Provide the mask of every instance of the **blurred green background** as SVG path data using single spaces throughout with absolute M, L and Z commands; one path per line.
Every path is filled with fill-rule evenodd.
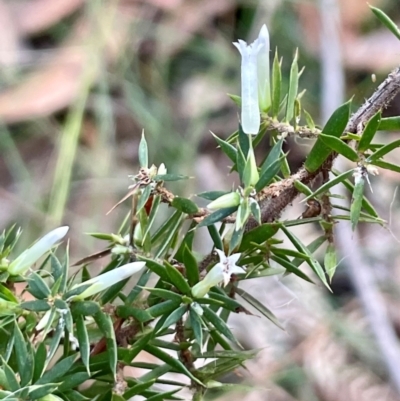
M 295 48 L 300 50 L 299 64 L 305 66 L 299 90 L 307 89 L 302 103 L 320 125 L 324 117 L 321 100 L 324 95 L 321 60 L 329 44 L 323 41 L 320 10 L 324 2 L 300 0 L 119 0 L 0 0 L 0 226 L 6 227 L 15 222 L 25 229 L 19 247 L 27 245 L 47 230 L 61 224 L 70 225 L 72 259 L 76 259 L 96 250 L 97 244 L 83 232 L 111 232 L 116 230 L 129 205 L 123 205 L 106 217 L 106 212 L 125 194 L 131 182 L 127 176 L 137 172 L 137 150 L 142 130 L 146 133 L 152 163 L 165 163 L 169 171 L 196 177 L 173 190 L 187 196 L 206 190 L 229 188 L 235 178 L 227 177 L 230 163 L 218 152 L 210 131 L 225 138 L 237 128 L 238 110 L 226 93 L 240 94 L 240 55 L 231 43 L 239 38 L 253 41 L 263 23 L 267 23 L 271 38 L 271 57 L 277 46 L 283 59 L 283 71 L 286 80 Z M 283 318 L 294 319 L 291 338 L 264 325 L 254 326 L 255 333 L 243 333 L 243 340 L 251 346 L 270 347 L 268 355 L 251 375 L 262 388 L 268 379 L 269 400 L 398 400 L 388 384 L 388 380 L 347 279 L 339 274 L 336 298 L 331 298 L 320 289 L 299 288 L 296 296 L 287 287 L 279 293 L 280 283 L 273 281 L 272 297 L 276 305 L 284 305 Z M 400 44 L 393 35 L 381 27 L 364 0 L 327 1 L 341 11 L 335 25 L 340 44 L 340 68 L 346 88 L 344 98 L 353 97 L 357 107 L 400 61 Z M 389 298 L 390 316 L 395 327 L 400 327 L 400 316 L 397 308 L 399 295 L 398 242 L 385 231 L 378 245 L 383 251 L 370 257 L 381 267 L 379 279 Z M 398 176 L 386 171 L 373 180 L 376 190 L 370 197 L 385 219 L 396 220 L 399 202 L 393 194 L 399 180 Z M 308 143 L 288 141 L 289 159 L 293 169 L 301 165 L 309 147 Z M 380 7 L 396 21 L 400 20 L 399 0 L 376 0 L 369 3 Z M 361 244 L 368 249 L 376 238 L 367 230 Z M 399 115 L 400 102 L 396 99 L 386 113 Z M 287 307 L 297 302 L 306 309 L 294 310 Z M 267 395 L 256 392 L 253 399 L 266 399 Z M 295 216 L 303 210 L 295 205 Z M 390 133 L 387 138 L 392 139 L 398 134 Z

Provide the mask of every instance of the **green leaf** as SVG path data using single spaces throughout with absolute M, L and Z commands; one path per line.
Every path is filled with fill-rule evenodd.
M 221 236 L 215 225 L 208 225 L 207 228 L 209 232 L 210 236 L 213 241 L 214 245 L 217 249 L 223 250 L 223 243 L 221 237 Z
M 297 266 L 292 263 L 287 259 L 276 255 L 271 255 L 271 259 L 285 268 L 287 272 L 292 273 L 306 281 L 315 284 L 313 280 L 308 277 L 307 275 L 297 268 Z
M 350 209 L 350 218 L 352 225 L 352 230 L 354 231 L 358 223 L 362 206 L 363 192 L 364 191 L 365 179 L 362 175 L 358 179 L 357 176 L 355 181 L 356 181 L 352 198 L 352 201 Z
M 139 383 L 133 386 L 126 391 L 125 391 L 124 395 L 124 399 L 127 400 L 131 399 L 133 396 L 142 394 L 143 391 L 148 389 L 149 388 L 154 384 L 156 379 L 152 379 L 143 383 Z
M 382 147 L 368 157 L 367 161 L 370 162 L 374 162 L 382 157 L 394 149 L 400 146 L 400 140 L 396 140 L 396 141 L 390 143 Z
M 275 119 L 278 115 L 280 107 L 281 91 L 281 83 L 282 79 L 281 68 L 278 56 L 278 52 L 276 48 L 276 50 L 272 68 L 272 105 L 271 109 L 273 118 L 274 117 Z
M 19 373 L 23 372 L 26 361 L 28 357 L 28 352 L 26 342 L 20 329 L 17 323 L 15 321 L 14 326 L 14 348 L 17 361 L 18 371 Z M 23 380 L 22 376 L 20 380 L 26 382 L 23 384 L 27 384 L 27 381 Z
M 146 262 L 146 267 L 150 268 L 149 269 L 163 280 L 170 283 L 171 281 L 166 269 L 163 265 L 151 259 L 138 255 L 138 260 Z
M 328 289 L 331 290 L 327 281 L 325 273 L 323 269 L 319 263 L 314 257 L 307 247 L 289 230 L 283 225 L 280 226 L 282 230 L 298 251 L 309 256 L 310 260 L 306 261 L 313 270 Z
M 37 312 L 46 311 L 50 309 L 51 308 L 47 301 L 43 300 L 36 300 L 34 301 L 27 301 L 20 304 L 21 308 L 28 310 Z
M 235 147 L 229 143 L 221 139 L 213 133 L 211 131 L 211 133 L 224 153 L 226 154 L 233 163 L 235 163 L 237 159 L 237 151 Z
M 197 194 L 197 196 L 207 200 L 211 200 L 212 201 L 218 199 L 218 198 L 231 192 L 232 191 L 207 191 L 205 192 L 204 192 Z
M 174 394 L 181 390 L 179 389 L 174 389 L 176 390 L 172 390 L 157 394 L 154 395 L 147 398 L 146 401 L 162 401 L 172 399 L 173 394 Z
M 146 311 L 130 305 L 118 305 L 116 311 L 117 316 L 125 319 L 132 318 L 132 317 L 138 321 L 139 322 L 143 323 L 148 321 L 153 320 L 153 316 L 148 312 Z
M 364 197 L 362 202 L 362 206 L 365 211 L 371 215 L 377 218 L 379 218 L 379 216 L 372 205 L 364 195 Z M 349 181 L 351 180 L 347 179 L 341 183 L 352 193 L 354 192 L 354 185 Z M 333 168 L 332 173 L 337 176 L 340 174 L 335 170 Z M 385 163 L 380 161 L 379 160 L 379 165 L 378 163 L 377 165 L 378 161 L 374 162 L 374 164 L 378 166 L 382 163 Z
M 138 154 L 139 158 L 139 162 L 140 166 L 144 168 L 148 168 L 148 146 L 145 138 L 144 131 L 142 131 L 142 135 L 141 140 L 139 146 Z
M 117 363 L 117 347 L 114 328 L 113 323 L 111 318 L 108 314 L 101 312 L 97 312 L 93 317 L 100 330 L 106 338 L 107 351 L 109 359 L 109 364 L 111 371 L 114 376 L 116 375 Z
M 380 111 L 374 115 L 368 122 L 364 130 L 358 145 L 358 150 L 359 152 L 363 152 L 367 150 L 375 135 L 381 122 L 381 111 Z
M 236 216 L 236 220 L 235 231 L 238 231 L 243 228 L 247 221 L 250 216 L 251 210 L 249 204 L 249 200 L 244 198 L 239 206 L 238 211 Z
M 20 389 L 20 385 L 17 379 L 16 375 L 9 365 L 6 362 L 2 356 L 0 356 L 0 357 L 2 361 L 3 369 L 5 374 L 9 389 L 14 392 Z
M 239 122 L 238 135 L 238 144 L 239 148 L 242 152 L 246 160 L 248 157 L 249 151 L 252 138 L 251 139 L 251 135 L 247 135 L 243 130 L 241 125 Z
M 31 390 L 29 392 L 29 399 L 32 400 L 36 400 L 41 399 L 47 395 L 52 394 L 58 389 L 59 385 L 58 383 L 47 383 L 49 384 L 38 385 L 38 387 L 35 386 L 37 385 L 31 386 Z
M 255 187 L 256 191 L 258 192 L 271 182 L 274 176 L 278 173 L 281 166 L 281 162 L 285 157 L 285 155 L 281 155 L 282 149 L 283 140 L 282 138 L 275 143 L 261 167 L 260 173 L 260 177 Z
M 46 346 L 45 346 L 44 342 L 40 342 L 36 350 L 34 361 L 34 367 L 33 382 L 35 383 L 41 376 L 45 367 L 46 358 L 47 352 Z
M 297 49 L 291 66 L 289 82 L 289 86 L 287 104 L 285 122 L 289 123 L 293 119 L 294 113 L 294 106 L 298 91 L 299 74 L 298 69 L 298 49 Z
M 184 213 L 189 214 L 193 214 L 197 212 L 199 210 L 197 205 L 192 201 L 188 199 L 175 196 L 171 204 L 171 206 Z
M 59 319 L 55 330 L 52 337 L 47 355 L 46 362 L 46 367 L 53 357 L 59 346 L 61 339 L 64 334 L 64 326 Z
M 397 26 L 383 11 L 378 8 L 369 5 L 370 8 L 383 25 L 385 25 L 400 41 L 400 30 Z
M 154 318 L 156 318 L 160 316 L 169 314 L 170 313 L 178 307 L 180 306 L 180 302 L 178 302 L 171 300 L 167 300 L 167 301 L 157 304 L 145 310 Z
M 241 182 L 242 180 L 243 182 L 243 174 L 246 163 L 246 158 L 240 148 L 238 148 L 236 164 L 232 169 L 237 171 Z
M 36 272 L 32 272 L 27 279 L 28 285 L 28 290 L 34 297 L 38 299 L 42 299 L 47 298 L 50 294 L 51 296 L 51 292 L 49 288 L 45 282 Z
M 230 99 L 239 107 L 241 107 L 241 97 L 237 95 L 229 94 L 229 93 L 227 94 Z
M 94 301 L 78 301 L 71 303 L 71 311 L 73 315 L 93 316 L 95 314 L 100 311 L 100 307 L 98 303 Z
M 339 138 L 345 130 L 347 123 L 349 119 L 350 112 L 351 100 L 338 108 L 332 115 L 326 124 L 322 131 L 326 135 L 333 136 Z M 316 142 L 310 152 L 308 156 L 304 165 L 307 171 L 311 172 L 315 172 L 324 162 L 327 158 L 331 152 L 330 148 L 323 143 L 322 139 L 318 138 Z
M 191 293 L 191 289 L 189 285 L 183 275 L 179 272 L 180 271 L 167 262 L 165 262 L 165 266 L 171 283 L 183 294 L 190 295 Z
M 321 133 L 318 137 L 326 145 L 331 149 L 341 155 L 354 162 L 357 162 L 359 158 L 357 153 L 349 146 L 344 142 L 341 139 Z
M 279 225 L 275 223 L 265 223 L 244 234 L 241 244 L 239 248 L 239 252 L 242 252 L 250 248 L 252 243 L 259 244 L 263 243 L 276 234 L 279 229 Z
M 34 384 L 46 384 L 50 383 L 61 382 L 63 378 L 70 370 L 74 362 L 77 358 L 76 354 L 75 354 L 63 359 L 55 364 L 51 369 L 44 373 L 44 375 Z
M 164 322 L 160 329 L 157 331 L 161 331 L 162 329 L 170 327 L 170 326 L 175 324 L 178 320 L 182 318 L 182 316 L 186 313 L 188 309 L 188 305 L 182 305 L 171 313 Z
M 193 308 L 191 307 L 189 314 L 190 320 L 190 322 L 194 336 L 195 340 L 201 349 L 203 342 L 203 337 L 202 322 L 201 318 Z
M 306 194 L 304 195 L 313 197 L 313 193 L 312 191 L 308 186 L 304 184 L 300 181 L 299 180 L 295 180 L 294 183 L 295 188 L 301 193 Z
M 79 345 L 79 349 L 81 356 L 82 361 L 85 367 L 88 374 L 90 375 L 90 366 L 89 362 L 90 356 L 90 342 L 88 333 L 84 318 L 81 314 L 75 318 L 76 330 L 76 334 Z
M 324 263 L 325 271 L 326 271 L 331 282 L 336 270 L 337 264 L 337 259 L 335 247 L 333 243 L 329 243 L 325 253 L 324 259 Z
M 397 117 L 392 117 L 382 118 L 379 125 L 378 130 L 383 131 L 399 131 L 400 129 L 400 116 L 395 116 Z
M 206 217 L 198 224 L 198 228 L 211 225 L 221 221 L 235 212 L 238 208 L 239 207 L 235 206 L 233 207 L 220 209 L 214 212 Z
M 58 391 L 62 393 L 66 391 L 67 390 L 72 389 L 78 386 L 86 381 L 91 377 L 86 373 L 88 372 L 79 372 L 71 375 L 66 376 L 62 383 L 58 388 Z
M 183 216 L 182 211 L 176 210 L 175 212 L 166 223 L 154 236 L 152 240 L 154 246 L 156 239 L 162 241 L 162 242 L 159 248 L 156 253 L 156 257 L 160 258 L 168 251 L 171 244 L 174 238 L 177 233 L 180 226 L 182 224 Z M 162 236 L 159 234 L 162 233 Z
M 311 198 L 315 198 L 320 195 L 326 192 L 331 188 L 340 183 L 344 183 L 344 182 L 354 171 L 354 169 L 347 171 L 337 176 L 331 180 L 327 182 L 318 188 L 313 194 L 306 197 L 303 201 L 304 202 Z
M 140 212 L 146 204 L 152 194 L 153 190 L 151 186 L 149 185 L 148 184 L 145 188 L 139 191 L 140 195 L 139 196 L 139 200 L 138 200 L 136 213 L 138 216 Z
M 160 288 L 144 287 L 142 288 L 146 290 L 163 300 L 171 300 L 181 304 L 182 301 L 182 296 L 172 291 Z
M 307 126 L 312 130 L 315 130 L 316 127 L 311 115 L 304 109 L 303 108 L 303 112 L 305 116 Z
M 183 365 L 181 361 L 177 360 L 160 349 L 151 345 L 147 344 L 144 348 L 144 350 L 159 359 L 178 371 L 178 372 L 183 374 L 187 376 L 192 380 L 199 384 L 199 385 L 204 386 L 202 382 L 199 380 Z
M 194 286 L 195 284 L 199 282 L 199 271 L 198 264 L 195 257 L 187 245 L 185 245 L 185 247 L 183 255 L 183 262 L 185 266 L 186 271 L 186 275 L 190 286 Z M 211 227 L 215 227 L 213 226 L 208 226 Z
M 169 182 L 172 181 L 177 181 L 189 179 L 190 177 L 178 174 L 166 174 L 162 175 L 157 175 L 153 177 L 153 180 L 156 181 L 165 181 Z
M 255 298 L 240 287 L 236 287 L 236 292 L 247 302 L 251 305 L 273 323 L 278 327 L 283 330 L 284 330 L 283 326 L 280 323 L 274 314 L 265 306 Z
M 230 330 L 225 322 L 213 311 L 208 307 L 204 307 L 206 308 L 203 308 L 204 313 L 203 314 L 203 318 L 207 320 L 209 322 L 217 329 L 219 333 L 224 335 L 226 338 L 235 343 L 237 343 L 237 341 L 235 337 Z
M 372 163 L 376 166 L 393 171 L 399 173 L 400 173 L 400 166 L 387 162 L 385 162 L 380 160 L 376 160 Z

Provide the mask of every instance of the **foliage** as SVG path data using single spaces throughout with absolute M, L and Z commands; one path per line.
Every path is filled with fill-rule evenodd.
M 376 132 L 397 125 L 381 116 L 382 109 L 395 93 L 380 86 L 383 103 L 366 104 L 360 113 L 350 118 L 351 102 L 347 102 L 336 110 L 321 131 L 301 106 L 302 92 L 298 92 L 300 76 L 297 51 L 290 70 L 288 96 L 282 97 L 281 84 L 282 78 L 281 63 L 276 52 L 270 82 L 261 85 L 269 91 L 255 133 L 253 117 L 251 131 L 239 124 L 238 130 L 226 139 L 215 137 L 219 148 L 232 161 L 232 173 L 239 175 L 240 185 L 229 193 L 217 189 L 197 195 L 211 201 L 208 208 L 200 208 L 194 200 L 175 196 L 168 188 L 168 182 L 189 179 L 184 175 L 168 173 L 163 163 L 158 167 L 149 163 L 148 145 L 143 134 L 139 147 L 140 172 L 130 178 L 134 181 L 127 194 L 116 206 L 129 198 L 132 202 L 131 212 L 116 234 L 90 233 L 92 237 L 104 242 L 104 250 L 78 261 L 79 269 L 72 271 L 67 250 L 61 258 L 50 249 L 66 235 L 67 227 L 56 228 L 16 258 L 12 253 L 21 232 L 16 226 L 4 231 L 0 237 L 0 345 L 1 349 L 0 400 L 126 400 L 138 394 L 149 400 L 179 399 L 179 392 L 184 386 L 192 389 L 194 401 L 206 398 L 208 389 L 225 386 L 217 380 L 224 374 L 231 372 L 256 355 L 256 351 L 245 351 L 229 327 L 228 320 L 231 313 L 259 314 L 282 329 L 282 324 L 268 308 L 240 286 L 240 282 L 270 275 L 293 274 L 310 285 L 319 279 L 329 290 L 337 262 L 334 245 L 333 226 L 338 220 L 350 220 L 354 230 L 360 222 L 384 224 L 363 193 L 369 174 L 376 175 L 378 167 L 400 172 L 400 167 L 386 162 L 383 157 L 400 145 L 398 140 L 385 145 L 373 142 Z M 287 135 L 317 138 L 302 169 L 291 174 L 282 145 Z M 304 194 L 308 207 L 301 219 L 286 221 L 280 218 L 281 212 L 300 194 Z M 349 211 L 333 203 L 330 189 L 337 184 L 344 184 L 353 200 Z M 320 223 L 320 235 L 307 245 L 292 230 L 293 226 Z M 257 95 L 257 67 L 253 64 L 252 92 L 246 99 L 234 98 L 242 107 L 242 114 Z M 257 165 L 254 151 L 267 134 L 272 146 L 264 161 Z M 209 236 L 214 245 L 207 255 L 198 255 L 194 245 L 197 236 Z M 347 172 L 332 171 L 332 161 L 339 153 L 354 165 Z M 240 42 L 242 58 L 250 51 L 255 63 L 262 45 L 258 39 L 251 45 Z M 92 277 L 87 266 L 98 258 L 107 258 L 108 262 L 98 276 Z M 158 363 L 139 363 L 136 358 L 143 350 L 157 358 Z M 126 376 L 126 367 L 140 367 L 149 371 L 138 377 Z M 327 250 L 323 264 L 314 255 L 323 245 Z M 317 176 L 322 176 L 322 185 L 315 189 L 313 184 Z M 300 269 L 304 262 L 310 266 L 312 276 Z M 134 273 L 141 273 L 133 286 L 128 283 Z M 44 259 L 35 271 L 30 268 L 45 254 Z M 165 204 L 172 211 L 161 221 Z M 177 380 L 164 379 L 167 372 L 176 374 Z M 246 74 L 242 74 L 242 91 L 246 91 Z M 24 286 L 22 293 L 16 292 L 22 282 Z M 279 240 L 276 235 L 283 235 L 287 241 Z

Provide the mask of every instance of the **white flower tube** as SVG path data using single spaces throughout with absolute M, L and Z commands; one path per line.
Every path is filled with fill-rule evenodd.
M 134 262 L 122 266 L 113 270 L 107 272 L 101 275 L 88 280 L 82 283 L 75 285 L 72 290 L 82 286 L 91 285 L 86 289 L 81 294 L 73 296 L 72 300 L 82 300 L 86 298 L 104 290 L 121 281 L 130 277 L 139 271 L 145 266 L 146 262 Z
M 54 229 L 50 232 L 37 241 L 35 244 L 26 250 L 20 255 L 9 265 L 7 270 L 10 275 L 21 275 L 25 273 L 34 263 L 54 246 L 58 242 L 65 236 L 69 229 L 68 225 Z
M 248 45 L 245 41 L 241 40 L 233 43 L 238 49 L 242 57 L 241 66 L 241 122 L 243 131 L 248 134 L 255 135 L 259 132 L 260 122 L 260 106 L 262 111 L 266 111 L 270 106 L 271 102 L 270 88 L 269 55 L 269 33 L 265 24 L 260 31 L 259 36 L 252 44 Z

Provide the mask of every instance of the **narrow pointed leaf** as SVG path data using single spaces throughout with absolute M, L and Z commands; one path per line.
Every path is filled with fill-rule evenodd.
M 294 113 L 294 106 L 298 91 L 299 72 L 298 69 L 298 51 L 297 49 L 292 63 L 290 72 L 289 85 L 286 113 L 285 122 L 289 123 L 293 119 Z
M 373 162 L 379 159 L 384 156 L 391 151 L 398 147 L 400 147 L 400 140 L 396 140 L 396 141 L 390 143 L 382 147 L 368 157 L 367 161 L 371 161 Z
M 332 282 L 332 279 L 335 273 L 337 265 L 337 257 L 335 248 L 333 243 L 329 243 L 324 257 L 324 263 L 325 271 L 327 272 L 330 282 Z
M 180 373 L 181 373 L 187 376 L 192 380 L 199 384 L 199 385 L 203 386 L 200 380 L 199 380 L 183 365 L 181 361 L 177 360 L 160 349 L 151 345 L 147 344 L 144 348 L 144 350 L 169 365 Z
M 353 170 L 349 170 L 337 176 L 321 186 L 311 195 L 307 196 L 303 201 L 304 202 L 310 198 L 314 198 L 326 192 L 327 191 L 331 188 L 340 183 L 342 183 L 355 171 Z
M 191 289 L 188 283 L 184 277 L 179 271 L 179 270 L 167 262 L 165 262 L 166 270 L 172 284 L 183 294 L 190 295 L 191 293 Z
M 400 40 L 400 30 L 396 24 L 389 18 L 389 16 L 380 9 L 372 6 L 371 5 L 369 6 L 372 11 L 380 21 L 383 24 Z
M 314 271 L 326 287 L 331 290 L 327 281 L 325 273 L 322 267 L 309 250 L 294 234 L 283 225 L 280 226 L 282 230 L 298 251 L 305 254 L 309 256 L 310 260 L 306 261 L 309 265 Z
M 356 183 L 354 187 L 354 193 L 353 191 L 352 201 L 350 209 L 350 218 L 352 225 L 352 230 L 354 231 L 358 223 L 362 206 L 362 202 L 364 189 L 365 181 L 364 177 L 360 177 L 360 178 Z
M 363 132 L 360 140 L 358 144 L 358 150 L 359 152 L 363 152 L 367 150 L 375 135 L 381 122 L 381 111 L 380 111 L 374 115 L 368 122 Z
M 211 133 L 217 142 L 221 149 L 229 158 L 233 163 L 236 163 L 237 157 L 237 151 L 235 147 L 229 143 L 221 139 L 217 136 L 215 134 Z
M 139 146 L 139 162 L 140 166 L 144 168 L 148 168 L 148 148 L 146 140 L 144 134 L 144 132 L 142 132 L 142 135 L 141 140 Z
M 246 301 L 273 323 L 278 327 L 283 330 L 285 330 L 275 315 L 264 305 L 251 295 L 241 288 L 237 286 L 236 291 L 245 301 Z
M 90 374 L 90 365 L 89 361 L 90 355 L 90 342 L 84 318 L 81 314 L 75 318 L 78 343 L 79 343 L 79 349 L 81 356 L 82 361 L 85 367 L 88 374 Z
M 276 49 L 272 70 L 272 107 L 271 109 L 273 118 L 274 117 L 275 119 L 278 115 L 280 107 L 281 93 L 281 84 L 282 78 L 280 62 L 279 62 L 277 49 Z
M 332 115 L 324 127 L 322 131 L 325 135 L 333 136 L 339 138 L 345 130 L 350 114 L 351 100 L 338 108 Z M 327 145 L 325 145 L 321 139 L 317 139 L 306 160 L 305 165 L 306 170 L 310 172 L 315 172 L 324 162 L 332 151 Z
M 376 166 L 393 171 L 399 173 L 400 173 L 400 166 L 387 162 L 385 162 L 380 160 L 376 160 L 372 163 Z
M 235 206 L 233 207 L 220 209 L 216 211 L 209 215 L 205 218 L 199 223 L 198 228 L 205 226 L 207 226 L 220 222 L 225 218 L 229 216 L 235 212 L 238 208 L 239 207 Z
M 382 118 L 379 125 L 378 130 L 383 131 L 399 131 L 400 129 L 400 116 L 395 116 L 397 117 L 392 117 Z
M 357 153 L 349 146 L 344 142 L 341 139 L 321 133 L 318 137 L 326 145 L 332 150 L 341 155 L 354 162 L 357 162 L 359 158 Z

